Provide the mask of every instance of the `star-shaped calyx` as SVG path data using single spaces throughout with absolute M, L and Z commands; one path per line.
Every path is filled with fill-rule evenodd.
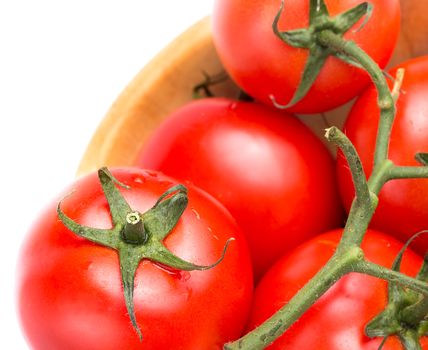
M 417 153 L 415 156 L 415 158 L 418 162 L 424 166 L 428 166 L 428 153 Z
M 369 18 L 372 12 L 372 6 L 366 2 L 362 3 L 351 9 L 334 17 L 330 16 L 324 0 L 310 0 L 309 21 L 309 27 L 281 32 L 278 27 L 278 23 L 284 8 L 284 0 L 282 0 L 281 5 L 272 25 L 275 35 L 288 45 L 297 48 L 303 48 L 309 50 L 309 55 L 298 87 L 294 95 L 287 105 L 281 105 L 276 102 L 274 96 L 271 96 L 272 101 L 276 107 L 283 109 L 288 108 L 296 104 L 306 95 L 316 79 L 321 69 L 329 56 L 334 56 L 354 66 L 361 67 L 358 63 L 349 57 L 320 43 L 319 34 L 325 31 L 331 31 L 337 35 L 342 36 L 352 28 L 359 20 L 365 16 L 365 19 L 361 26 L 365 25 Z
M 174 228 L 186 208 L 188 203 L 187 188 L 180 184 L 172 187 L 162 194 L 152 208 L 143 213 L 133 210 L 126 201 L 116 185 L 129 189 L 129 186 L 124 185 L 114 178 L 107 168 L 101 168 L 98 172 L 98 177 L 109 206 L 113 225 L 112 229 L 100 229 L 83 226 L 69 218 L 61 209 L 61 202 L 58 206 L 57 212 L 60 219 L 67 228 L 78 235 L 100 245 L 116 250 L 119 256 L 120 268 L 126 306 L 133 326 L 141 340 L 142 335 L 135 316 L 133 298 L 135 273 L 141 260 L 148 259 L 174 269 L 187 271 L 200 270 L 206 270 L 214 267 L 223 259 L 228 245 L 232 238 L 226 242 L 222 255 L 218 261 L 211 265 L 206 266 L 196 265 L 183 260 L 175 255 L 164 246 L 163 240 Z
M 366 335 L 370 337 L 383 337 L 384 339 L 379 348 L 379 350 L 383 347 L 388 337 L 393 336 L 397 336 L 406 350 L 422 350 L 419 338 L 428 335 L 428 297 L 394 282 L 388 282 L 388 303 L 384 310 L 381 312 L 366 325 L 365 330 Z M 428 231 L 421 231 L 412 237 L 402 248 L 396 258 L 392 266 L 393 271 L 394 270 L 399 272 L 404 252 L 413 240 L 424 234 L 428 233 Z M 426 254 L 421 268 L 415 279 L 423 281 L 428 281 L 428 254 Z

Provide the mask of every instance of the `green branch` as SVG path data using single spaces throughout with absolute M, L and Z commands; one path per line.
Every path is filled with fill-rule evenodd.
M 340 148 L 348 163 L 351 173 L 356 195 L 350 210 L 350 214 L 345 227 L 342 239 L 338 247 L 338 251 L 342 251 L 361 244 L 369 222 L 377 205 L 378 201 L 376 194 L 370 192 L 361 161 L 359 156 L 354 146 L 344 133 L 336 127 L 332 127 L 326 130 L 325 136 L 329 141 L 334 143 Z
M 427 178 L 428 176 L 428 167 L 426 166 L 394 166 L 389 172 L 389 179 L 399 179 L 420 178 Z
M 369 275 L 386 280 L 392 283 L 397 283 L 409 288 L 415 291 L 423 294 L 428 296 L 428 285 L 426 282 L 418 280 L 401 273 L 366 260 L 363 260 L 354 265 L 353 271 Z
M 378 167 L 376 171 L 372 173 L 368 182 L 369 188 L 372 193 L 379 193 L 381 189 L 385 183 L 392 180 L 405 179 L 428 178 L 428 166 L 398 166 L 394 165 L 392 161 L 388 160 L 384 160 Z
M 294 322 L 340 278 L 350 272 L 353 265 L 362 258 L 361 249 L 357 248 L 349 251 L 340 256 L 334 255 L 318 273 L 282 308 L 262 324 L 258 327 L 235 342 L 229 343 L 223 347 L 227 350 L 240 350 L 244 349 L 259 350 L 263 349 L 270 344 L 287 330 Z
M 375 150 L 373 171 L 370 180 L 366 180 L 361 161 L 354 147 L 347 137 L 338 129 L 334 127 L 327 130 L 326 137 L 341 148 L 348 162 L 351 171 L 356 193 L 341 240 L 333 256 L 321 270 L 284 306 L 256 329 L 237 340 L 224 346 L 228 350 L 262 350 L 280 336 L 338 280 L 349 272 L 358 272 L 384 279 L 392 283 L 397 283 L 428 296 L 428 284 L 395 271 L 367 261 L 360 246 L 378 203 L 377 195 L 384 184 L 391 179 L 414 177 L 428 177 L 428 167 L 396 167 L 388 158 L 388 147 L 395 115 L 395 102 L 398 97 L 402 80 L 402 74 L 398 75 L 392 96 L 383 72 L 373 60 L 353 42 L 343 39 L 344 32 L 352 27 L 366 12 L 367 16 L 372 12 L 369 4 L 357 7 L 347 13 L 345 17 L 355 17 L 357 21 L 348 23 L 342 31 L 329 15 L 324 0 L 310 0 L 310 23 L 309 28 L 281 32 L 277 26 L 283 9 L 283 3 L 273 23 L 274 34 L 285 43 L 294 47 L 308 49 L 310 54 L 298 88 L 289 105 L 276 107 L 286 108 L 302 99 L 315 80 L 314 76 L 319 73 L 327 56 L 332 55 L 367 71 L 377 89 L 380 118 Z M 418 157 L 428 164 L 428 155 L 423 154 Z
M 326 30 L 319 33 L 318 39 L 319 43 L 336 51 L 341 53 L 358 62 L 367 72 L 370 76 L 378 92 L 378 104 L 380 111 L 380 117 L 374 160 L 374 172 L 382 162 L 388 158 L 388 153 L 389 141 L 392 127 L 395 116 L 395 104 L 382 70 L 378 66 L 359 46 L 352 41 L 347 41 L 340 36 L 329 30 Z
M 340 148 L 344 155 L 350 168 L 356 194 L 356 200 L 361 202 L 365 202 L 367 201 L 366 205 L 371 205 L 369 189 L 366 179 L 361 161 L 359 156 L 354 146 L 344 133 L 334 126 L 327 129 L 325 136 L 327 140 L 334 143 Z

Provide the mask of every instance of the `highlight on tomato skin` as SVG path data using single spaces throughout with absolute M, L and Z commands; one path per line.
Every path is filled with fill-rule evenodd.
M 62 198 L 61 209 L 71 218 L 82 225 L 104 229 L 111 228 L 112 222 L 109 207 L 96 175 L 92 174 L 77 180 L 46 208 L 34 224 L 22 247 L 17 269 L 17 304 L 20 323 L 29 346 L 36 350 L 59 349 L 99 350 L 160 349 L 198 349 L 221 348 L 225 342 L 236 339 L 241 335 L 250 307 L 253 285 L 252 271 L 247 244 L 234 219 L 220 203 L 202 190 L 188 184 L 188 206 L 171 232 L 164 240 L 165 246 L 177 256 L 195 264 L 208 265 L 218 260 L 228 239 L 235 238 L 229 245 L 223 261 L 213 268 L 205 271 L 179 271 L 169 269 L 147 260 L 140 262 L 135 278 L 134 299 L 136 319 L 143 336 L 141 342 L 132 326 L 125 304 L 118 255 L 115 250 L 90 242 L 67 229 L 58 218 L 56 208 Z M 121 193 L 132 208 L 142 213 L 150 209 L 162 194 L 179 182 L 158 172 L 131 168 L 113 169 L 112 175 L 131 189 L 120 188 Z
M 343 213 L 336 183 L 333 158 L 321 141 L 302 123 L 294 116 L 285 114 L 257 103 L 243 102 L 222 98 L 208 98 L 194 101 L 173 112 L 154 133 L 135 161 L 135 165 L 158 170 L 182 181 L 188 181 L 207 191 L 225 205 L 237 221 L 249 243 L 256 279 L 283 253 L 316 234 L 342 225 Z
M 266 349 L 333 350 L 378 350 L 383 337 L 369 338 L 364 333 L 365 326 L 384 309 L 388 301 L 387 282 L 374 277 L 356 273 L 351 273 L 341 279 L 304 313 L 301 318 L 288 329 L 285 333 Z M 262 278 L 256 288 L 253 305 L 247 329 L 248 332 L 264 321 L 289 301 L 310 278 L 317 273 L 332 255 L 338 243 L 342 233 L 341 229 L 327 232 L 307 241 L 292 251 L 280 258 Z M 390 268 L 403 244 L 388 234 L 373 230 L 369 230 L 363 241 L 362 247 L 368 260 Z M 407 249 L 402 262 L 401 271 L 410 276 L 415 276 L 423 262 L 422 257 Z M 402 350 L 403 346 L 397 337 L 393 336 L 388 338 L 383 348 L 385 350 Z M 428 349 L 428 337 L 421 337 L 422 349 Z
M 215 0 L 212 18 L 214 44 L 223 66 L 240 88 L 256 99 L 270 106 L 273 106 L 272 97 L 279 105 L 287 105 L 292 98 L 300 82 L 308 57 L 308 49 L 295 48 L 281 41 L 272 31 L 272 24 L 281 4 L 281 0 Z M 307 95 L 299 102 L 286 110 L 294 113 L 313 114 L 333 109 L 347 102 L 362 92 L 371 83 L 367 72 L 333 57 L 329 57 Z M 363 18 L 344 35 L 345 39 L 355 41 L 382 68 L 386 66 L 396 45 L 400 28 L 400 2 L 396 0 L 376 0 L 368 2 L 374 7 L 369 20 L 360 28 Z M 279 20 L 279 31 L 288 31 L 307 27 L 309 20 L 309 0 L 284 0 L 284 10 Z M 330 16 L 336 16 L 363 3 L 363 0 L 324 0 Z
M 394 77 L 398 68 L 404 68 L 404 78 L 397 104 L 397 112 L 393 126 L 389 148 L 389 158 L 398 166 L 415 166 L 420 165 L 415 158 L 416 153 L 428 152 L 428 101 L 426 97 L 428 93 L 428 56 L 423 56 L 402 63 L 390 70 L 389 74 Z M 371 224 L 373 228 L 388 232 L 404 242 L 419 231 L 427 229 L 428 205 L 428 179 L 400 179 L 387 182 L 379 194 L 379 203 Z M 376 139 L 379 116 L 376 98 L 376 90 L 370 86 L 356 101 L 348 116 L 344 126 L 344 131 L 355 147 L 362 162 L 367 177 L 372 171 L 373 157 Z M 337 159 L 336 168 L 341 197 L 347 210 L 349 210 L 354 193 L 354 189 L 346 161 L 339 152 Z M 411 247 L 423 256 L 428 248 L 428 237 L 424 235 L 417 239 Z

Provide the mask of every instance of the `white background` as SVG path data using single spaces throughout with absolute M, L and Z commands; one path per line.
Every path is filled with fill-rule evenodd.
M 12 350 L 28 349 L 20 332 L 15 312 L 14 289 L 18 250 L 31 223 L 46 203 L 67 184 L 73 180 L 78 164 L 91 137 L 107 110 L 120 92 L 140 69 L 164 46 L 193 23 L 211 12 L 213 0 L 159 0 L 155 1 L 139 0 L 91 0 L 15 0 L 0 2 L 0 236 L 0 314 L 2 343 Z

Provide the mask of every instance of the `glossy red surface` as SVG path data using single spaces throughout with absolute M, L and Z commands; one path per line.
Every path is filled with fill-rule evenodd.
M 245 240 L 232 217 L 215 199 L 189 185 L 189 205 L 174 229 L 165 239 L 165 245 L 175 254 L 185 260 L 201 265 L 214 263 L 220 257 L 226 240 L 234 236 L 223 261 L 214 268 L 206 271 L 181 272 L 172 271 L 146 260 L 141 261 L 135 277 L 134 299 L 136 318 L 143 334 L 141 343 L 131 324 L 125 305 L 117 252 L 111 249 L 91 243 L 66 229 L 56 216 L 56 202 L 52 203 L 34 225 L 22 249 L 18 265 L 18 310 L 23 331 L 31 348 L 37 350 L 78 350 L 183 349 L 221 349 L 223 343 L 239 337 L 246 321 L 252 296 L 252 272 L 248 250 Z M 65 194 L 75 189 L 63 202 L 62 208 L 65 213 L 82 225 L 101 228 L 111 228 L 111 219 L 108 205 L 96 175 L 92 174 L 79 180 L 68 189 Z M 144 212 L 152 207 L 161 194 L 177 182 L 161 174 L 135 169 L 125 169 L 112 172 L 120 181 L 130 186 L 130 190 L 120 189 L 133 210 Z

